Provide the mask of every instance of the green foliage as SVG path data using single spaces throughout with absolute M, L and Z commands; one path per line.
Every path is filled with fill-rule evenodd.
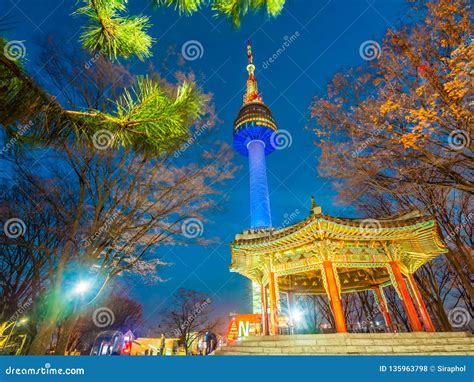
M 24 110 L 20 106 L 20 102 L 23 103 L 23 99 L 25 98 L 30 101 L 34 98 L 34 95 L 28 94 L 27 89 L 24 88 L 23 84 L 14 74 L 11 69 L 11 67 L 17 68 L 19 71 L 22 70 L 13 63 L 8 63 L 7 58 L 2 54 L 1 60 L 0 81 L 0 104 L 2 105 L 0 109 L 0 122 L 8 120 L 14 121 L 22 116 Z M 4 44 L 0 43 L 0 48 L 3 53 L 3 48 Z
M 208 2 L 207 0 L 152 0 L 153 5 L 158 6 L 164 6 L 169 7 L 174 6 L 174 8 L 178 10 L 180 14 L 190 15 L 198 11 L 204 4 Z
M 93 133 L 105 129 L 109 131 L 113 137 L 112 143 L 114 146 L 133 147 L 140 150 L 149 151 L 157 155 L 174 150 L 189 138 L 189 127 L 202 116 L 206 99 L 196 88 L 195 83 L 185 82 L 171 90 L 156 80 L 145 77 L 139 77 L 135 86 L 130 89 L 126 89 L 123 94 L 116 103 L 116 111 L 113 115 L 93 110 L 86 112 L 70 112 L 78 117 L 79 126 L 89 126 L 90 128 L 80 130 L 89 138 Z
M 115 113 L 108 113 L 97 110 L 78 111 L 74 110 L 66 110 L 52 97 L 39 87 L 33 79 L 26 74 L 18 63 L 9 60 L 0 53 L 0 123 L 9 135 L 16 136 L 20 128 L 27 123 L 35 127 L 20 139 L 23 142 L 50 144 L 69 138 L 74 134 L 77 139 L 94 144 L 94 134 L 105 129 L 112 139 L 111 144 L 115 147 L 133 148 L 159 155 L 175 150 L 189 138 L 191 126 L 204 114 L 207 99 L 196 87 L 195 83 L 184 81 L 178 86 L 165 84 L 156 79 L 139 77 L 135 85 L 128 89 L 115 101 Z M 0 48 L 5 44 L 0 41 Z
M 252 11 L 258 11 L 265 10 L 270 17 L 277 17 L 281 12 L 286 0 L 203 0 L 152 0 L 152 3 L 156 6 L 172 6 L 180 12 L 180 14 L 190 15 L 200 10 L 201 7 L 207 3 L 211 3 L 212 7 L 216 12 L 216 16 L 223 16 L 229 18 L 235 27 L 240 27 L 242 17 Z
M 120 56 L 128 58 L 134 55 L 141 60 L 151 56 L 150 50 L 153 40 L 145 31 L 150 27 L 148 16 L 121 16 L 126 10 L 127 0 L 85 0 L 86 5 L 78 9 L 75 13 L 86 15 L 89 19 L 90 24 L 85 27 L 80 39 L 85 49 L 92 53 L 99 51 L 103 54 L 111 59 L 115 59 Z
M 80 38 L 84 48 L 92 53 L 99 51 L 110 59 L 116 59 L 120 57 L 128 58 L 134 55 L 141 60 L 151 56 L 150 48 L 154 40 L 146 33 L 150 26 L 148 16 L 124 16 L 127 10 L 126 6 L 128 0 L 83 0 L 86 5 L 78 9 L 75 13 L 87 16 L 89 20 L 89 24 L 85 26 Z M 250 12 L 265 10 L 268 16 L 275 17 L 281 13 L 286 0 L 150 0 L 154 6 L 160 6 L 173 7 L 178 10 L 180 14 L 191 15 L 201 9 L 201 7 L 210 3 L 216 12 L 216 16 L 223 16 L 229 18 L 235 27 L 240 27 L 241 19 Z
M 267 12 L 269 16 L 274 17 L 278 16 L 281 12 L 284 6 L 286 0 L 254 0 L 254 7 L 255 9 L 259 9 L 265 7 Z
M 14 59 L 10 56 L 6 55 L 8 49 L 6 40 L 0 37 L 0 124 L 4 127 L 7 134 L 13 134 L 16 130 L 16 125 L 21 126 L 30 123 L 33 114 L 45 105 L 50 103 L 54 103 L 54 100 L 48 98 L 46 94 L 35 83 L 26 73 L 23 67 L 23 58 Z
M 275 17 L 280 14 L 284 6 L 286 0 L 214 0 L 213 9 L 217 12 L 217 16 L 224 16 L 230 19 L 235 27 L 240 27 L 242 17 L 246 15 L 251 11 L 255 12 L 265 9 L 266 13 L 271 17 Z

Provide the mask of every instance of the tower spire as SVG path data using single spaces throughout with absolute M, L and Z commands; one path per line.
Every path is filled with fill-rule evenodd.
M 248 40 L 247 48 L 248 62 L 247 68 L 248 74 L 248 78 L 246 84 L 246 93 L 243 98 L 243 104 L 247 104 L 251 102 L 256 102 L 263 103 L 263 100 L 258 92 L 258 88 L 254 73 L 255 69 L 255 65 L 253 63 L 253 57 L 252 53 L 250 40 Z

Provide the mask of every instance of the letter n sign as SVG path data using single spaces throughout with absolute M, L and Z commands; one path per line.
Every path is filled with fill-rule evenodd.
M 239 321 L 238 336 L 241 337 L 245 337 L 249 335 L 250 324 L 249 321 Z

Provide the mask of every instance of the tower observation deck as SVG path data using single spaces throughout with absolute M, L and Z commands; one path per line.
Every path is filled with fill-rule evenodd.
M 270 228 L 272 225 L 265 157 L 275 150 L 275 146 L 273 137 L 277 132 L 277 126 L 269 107 L 265 105 L 261 96 L 258 91 L 257 82 L 254 74 L 255 70 L 250 42 L 249 40 L 247 49 L 248 55 L 248 63 L 247 67 L 248 77 L 246 84 L 246 92 L 243 98 L 243 104 L 234 122 L 233 129 L 233 141 L 235 150 L 242 155 L 249 157 L 250 196 L 251 228 Z

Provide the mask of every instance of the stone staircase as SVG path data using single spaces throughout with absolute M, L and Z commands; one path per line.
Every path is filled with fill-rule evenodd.
M 302 335 L 257 336 L 244 338 L 231 345 L 219 348 L 215 351 L 215 355 L 355 355 L 359 354 L 366 355 L 474 355 L 474 336 L 464 332 L 440 332 L 434 333 L 416 332 L 414 333 L 349 333 Z

